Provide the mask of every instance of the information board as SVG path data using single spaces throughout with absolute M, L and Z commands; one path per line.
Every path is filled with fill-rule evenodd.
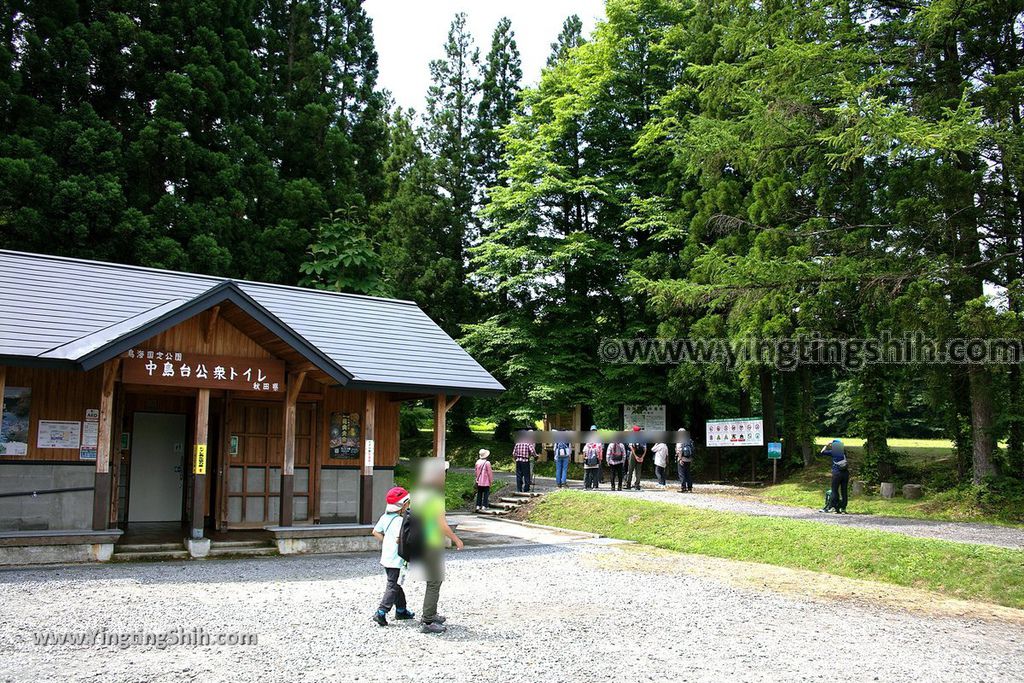
M 732 418 L 730 419 L 717 419 L 709 420 L 706 425 L 706 442 L 709 447 L 747 446 L 764 446 L 763 422 L 761 418 Z
M 666 405 L 623 405 L 623 421 L 624 429 L 628 430 L 635 425 L 639 425 L 644 431 L 666 431 Z

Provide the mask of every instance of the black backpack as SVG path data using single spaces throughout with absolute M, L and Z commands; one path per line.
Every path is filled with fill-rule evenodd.
M 403 521 L 398 540 L 398 556 L 408 562 L 420 559 L 424 555 L 425 541 L 422 519 L 407 510 L 403 517 Z
M 694 445 L 692 441 L 688 441 L 683 444 L 682 451 L 683 457 L 689 458 L 693 458 L 695 454 L 695 450 Z

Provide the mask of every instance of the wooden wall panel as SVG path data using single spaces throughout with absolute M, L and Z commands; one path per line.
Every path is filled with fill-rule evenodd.
M 99 409 L 102 386 L 103 372 L 102 366 L 87 373 L 71 371 L 8 367 L 6 373 L 6 387 L 27 387 L 31 388 L 30 425 L 27 456 L 0 455 L 3 461 L 43 460 L 48 461 L 80 461 L 79 449 L 41 449 L 36 447 L 39 420 L 51 420 L 84 422 L 86 409 Z
M 177 351 L 202 354 L 225 355 L 249 358 L 268 358 L 272 355 L 255 341 L 221 317 L 217 318 L 209 342 L 205 342 L 205 333 L 211 312 L 204 312 L 177 325 L 139 344 L 138 348 L 157 351 Z
M 359 467 L 362 458 L 342 459 L 330 459 L 329 454 L 329 439 L 330 415 L 335 412 L 356 412 L 360 414 L 362 427 L 362 417 L 365 407 L 365 392 L 334 387 L 328 387 L 325 394 L 323 414 L 321 420 L 324 437 L 321 441 L 321 466 L 344 467 Z M 387 394 L 380 393 L 375 408 L 375 433 L 376 443 L 375 466 L 390 467 L 397 465 L 399 440 L 399 404 L 388 400 Z

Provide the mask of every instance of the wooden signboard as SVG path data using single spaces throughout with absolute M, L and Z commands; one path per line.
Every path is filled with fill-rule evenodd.
M 137 349 L 132 349 L 123 356 L 123 382 L 161 386 L 240 390 L 279 393 L 285 391 L 285 362 L 274 359 L 245 358 Z

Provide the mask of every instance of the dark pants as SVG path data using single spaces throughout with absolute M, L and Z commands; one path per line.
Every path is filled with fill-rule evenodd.
M 619 489 L 622 488 L 625 467 L 625 463 L 610 463 L 611 477 L 611 485 L 612 489 L 616 489 L 616 482 Z
M 517 492 L 529 492 L 531 487 L 531 482 L 530 465 L 529 461 L 516 461 L 515 463 Z
M 421 620 L 425 623 L 431 623 L 437 615 L 437 610 L 440 588 L 444 578 L 444 550 L 427 548 L 423 558 L 426 582 Z
M 680 484 L 680 490 L 692 491 L 692 482 L 690 470 L 691 468 L 691 463 L 680 461 L 677 464 L 677 472 Z
M 476 507 L 489 507 L 489 500 L 490 486 L 483 486 L 477 485 L 476 502 Z
M 404 612 L 407 606 L 405 593 L 402 587 L 398 582 L 400 573 L 400 569 L 396 568 L 385 568 L 387 579 L 387 585 L 381 602 L 379 606 L 380 611 L 386 613 L 390 611 L 393 606 L 397 607 L 398 611 Z
M 586 468 L 584 472 L 584 479 L 585 489 L 595 489 L 599 488 L 599 482 L 600 470 L 598 466 L 594 468 Z
M 655 470 L 658 481 L 661 486 L 666 486 L 666 467 L 662 466 L 655 465 Z
M 832 473 L 831 484 L 831 506 L 838 511 L 845 511 L 848 501 L 849 470 L 843 470 L 841 471 Z
M 641 487 L 641 475 L 643 463 L 636 460 L 634 457 L 630 456 L 628 460 L 628 465 L 626 481 L 626 488 L 636 488 L 638 491 Z

